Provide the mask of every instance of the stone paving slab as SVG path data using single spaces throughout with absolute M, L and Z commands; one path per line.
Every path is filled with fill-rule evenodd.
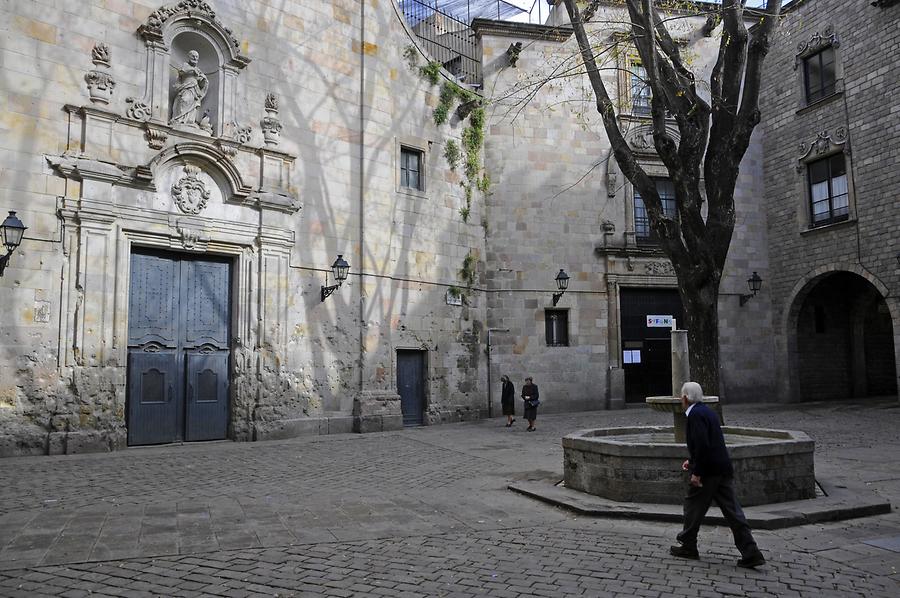
M 666 555 L 668 542 L 658 537 L 605 526 L 598 522 L 579 522 L 548 529 L 523 529 L 318 544 L 313 546 L 221 551 L 201 555 L 44 567 L 0 573 L 0 595 L 14 595 L 15 590 L 37 591 L 56 596 L 77 589 L 94 596 L 115 595 L 118 590 L 164 596 L 229 596 L 236 590 L 257 596 L 514 596 L 761 596 L 850 595 L 889 596 L 898 586 L 862 572 L 846 572 L 837 562 L 778 546 L 769 548 L 767 565 L 755 571 L 734 567 L 737 556 L 724 537 L 716 538 L 698 561 L 681 561 Z
M 861 484 L 850 480 L 825 482 L 827 495 L 813 499 L 761 505 L 742 508 L 751 528 L 773 530 L 831 521 L 838 521 L 891 513 L 891 504 Z M 682 520 L 683 514 L 681 505 L 654 504 L 615 501 L 562 486 L 557 478 L 542 481 L 516 482 L 508 486 L 510 490 L 553 505 L 568 509 L 582 515 L 597 517 L 615 517 L 653 521 L 678 522 Z M 705 521 L 714 525 L 728 525 L 720 510 L 715 505 L 710 508 Z
M 864 596 L 874 598 L 900 595 L 900 554 L 871 541 L 900 536 L 900 512 L 838 522 L 822 522 L 773 531 L 755 530 L 770 565 L 753 573 L 735 567 L 736 554 L 726 527 L 708 526 L 701 530 L 703 561 L 687 562 L 670 559 L 666 550 L 680 527 L 678 523 L 588 518 L 509 491 L 509 484 L 562 478 L 562 435 L 588 427 L 667 424 L 668 417 L 645 409 L 539 416 L 537 432 L 528 433 L 519 425 L 507 429 L 499 419 L 364 435 L 342 435 L 247 444 L 223 443 L 132 449 L 113 454 L 0 460 L 0 597 L 11 596 L 510 596 Z M 900 412 L 893 401 L 872 401 L 849 404 L 728 405 L 729 424 L 781 428 L 785 421 L 816 439 L 818 476 L 863 484 L 886 502 L 900 502 L 899 438 Z

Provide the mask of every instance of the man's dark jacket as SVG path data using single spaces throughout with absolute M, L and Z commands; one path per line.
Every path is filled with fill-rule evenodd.
M 725 445 L 724 437 L 717 414 L 702 403 L 695 403 L 687 419 L 686 436 L 690 459 L 690 472 L 702 478 L 708 476 L 733 476 L 732 464 Z

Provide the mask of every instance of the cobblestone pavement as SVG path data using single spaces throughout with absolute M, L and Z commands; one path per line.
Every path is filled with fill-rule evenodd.
M 0 460 L 0 596 L 590 596 L 900 596 L 900 513 L 836 523 L 755 533 L 769 563 L 755 572 L 737 568 L 728 529 L 708 527 L 701 534 L 702 561 L 679 561 L 666 554 L 677 525 L 578 517 L 505 490 L 511 480 L 562 477 L 561 435 L 585 427 L 667 423 L 667 416 L 641 408 L 622 411 L 540 416 L 536 433 L 526 433 L 521 425 L 506 430 L 499 419 L 370 435 L 347 435 L 250 444 L 214 443 L 127 450 L 114 454 Z M 896 504 L 900 504 L 900 406 L 894 401 L 867 401 L 858 403 L 786 405 L 736 405 L 725 408 L 728 424 L 802 429 L 817 441 L 817 478 L 856 478 Z

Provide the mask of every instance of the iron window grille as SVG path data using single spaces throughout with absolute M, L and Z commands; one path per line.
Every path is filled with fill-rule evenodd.
M 849 219 L 849 193 L 845 158 L 844 154 L 837 154 L 808 164 L 809 193 L 810 201 L 811 227 L 817 227 Z
M 567 310 L 547 309 L 545 312 L 545 333 L 547 346 L 569 346 L 568 329 L 568 314 Z

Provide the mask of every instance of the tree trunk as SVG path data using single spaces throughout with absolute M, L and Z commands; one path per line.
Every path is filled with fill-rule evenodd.
M 687 323 L 690 362 L 690 369 L 692 380 L 699 383 L 706 395 L 719 395 L 719 356 L 717 299 L 720 276 L 715 275 L 702 285 L 678 284 Z

